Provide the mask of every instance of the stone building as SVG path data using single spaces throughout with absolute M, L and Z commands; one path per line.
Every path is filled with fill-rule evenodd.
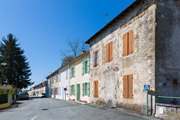
M 90 81 L 91 81 L 90 102 L 95 103 L 105 103 L 114 107 L 124 107 L 136 110 L 143 113 L 146 103 L 146 93 L 144 90 L 144 85 L 150 85 L 150 89 L 155 91 L 162 96 L 180 96 L 180 64 L 179 60 L 180 54 L 180 49 L 178 49 L 180 45 L 179 35 L 180 35 L 180 0 L 137 0 L 122 12 L 104 27 L 85 42 L 90 45 L 90 60 L 91 64 L 90 66 L 91 76 Z M 157 102 L 164 103 L 171 103 L 172 99 L 157 99 Z M 179 105 L 180 101 L 177 100 Z

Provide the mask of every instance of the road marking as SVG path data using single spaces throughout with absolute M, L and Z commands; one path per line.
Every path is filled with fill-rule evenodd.
M 31 119 L 32 120 L 34 120 L 38 117 L 36 116 Z

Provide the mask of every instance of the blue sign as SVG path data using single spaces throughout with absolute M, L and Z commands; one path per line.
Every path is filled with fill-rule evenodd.
M 146 85 L 145 83 L 144 88 L 144 90 L 150 90 L 150 85 Z

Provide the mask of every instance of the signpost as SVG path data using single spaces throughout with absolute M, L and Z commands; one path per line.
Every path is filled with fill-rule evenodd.
M 146 114 L 148 117 L 148 92 L 150 89 L 150 85 L 145 84 L 144 87 L 145 92 L 146 90 Z
M 65 101 L 66 99 L 66 94 L 67 88 L 64 88 L 65 94 Z

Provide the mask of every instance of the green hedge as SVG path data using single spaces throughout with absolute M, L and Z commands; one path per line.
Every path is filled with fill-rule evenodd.
M 0 94 L 0 104 L 8 103 L 8 94 Z

